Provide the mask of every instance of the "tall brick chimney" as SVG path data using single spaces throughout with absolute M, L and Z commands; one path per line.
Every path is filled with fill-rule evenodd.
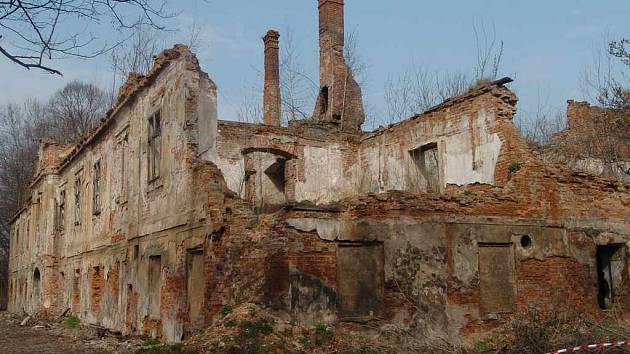
M 329 123 L 345 131 L 354 131 L 359 130 L 364 120 L 364 116 L 361 89 L 353 78 L 351 71 L 345 63 L 344 54 L 344 0 L 318 0 L 319 10 L 320 77 L 320 92 L 315 109 L 314 117 L 316 121 Z
M 279 60 L 279 32 L 270 29 L 263 38 L 265 48 L 264 51 L 264 96 L 263 100 L 264 120 L 264 125 L 280 126 L 281 108 L 280 83 Z

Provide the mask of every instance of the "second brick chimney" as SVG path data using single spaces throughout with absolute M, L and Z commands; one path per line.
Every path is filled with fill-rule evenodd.
M 263 38 L 265 48 L 264 53 L 264 96 L 263 100 L 264 120 L 264 125 L 280 126 L 281 108 L 280 83 L 279 60 L 279 35 L 278 31 L 270 30 Z
M 344 54 L 344 0 L 318 0 L 319 15 L 320 69 L 320 92 L 314 114 L 315 121 L 334 125 L 344 131 L 359 131 L 364 120 L 364 116 L 361 89 L 354 79 L 351 71 L 345 63 Z

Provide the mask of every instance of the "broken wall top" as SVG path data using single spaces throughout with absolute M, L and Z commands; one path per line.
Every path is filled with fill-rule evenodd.
M 86 132 L 76 144 L 61 144 L 48 140 L 42 141 L 38 154 L 38 166 L 31 183 L 31 187 L 35 186 L 46 173 L 58 174 L 80 157 L 83 151 L 91 145 L 99 142 L 99 138 L 106 132 L 113 129 L 114 125 L 123 110 L 133 105 L 141 94 L 151 87 L 166 69 L 178 63 L 183 63 L 183 69 L 194 73 L 200 78 L 209 83 L 211 89 L 217 89 L 215 85 L 206 73 L 202 71 L 197 58 L 185 45 L 177 44 L 172 48 L 164 51 L 155 57 L 154 65 L 146 75 L 142 75 L 135 73 L 130 73 L 126 82 L 120 87 L 119 92 L 114 104 L 96 126 Z M 18 216 L 28 207 L 29 201 L 16 212 L 14 219 Z
M 433 113 L 447 111 L 454 106 L 474 99 L 482 95 L 489 93 L 502 101 L 506 104 L 498 114 L 498 118 L 512 119 L 516 111 L 516 104 L 519 102 L 517 96 L 508 88 L 505 85 L 514 81 L 510 78 L 506 77 L 501 79 L 474 87 L 461 95 L 452 97 L 445 100 L 443 102 L 409 118 L 392 124 L 386 127 L 381 127 L 364 135 L 364 139 L 366 139 L 379 135 L 403 125 L 412 124 L 413 121 L 426 118 Z
M 128 79 L 121 87 L 115 102 L 106 114 L 105 118 L 101 119 L 101 123 L 86 133 L 73 150 L 68 157 L 63 160 L 59 167 L 60 170 L 67 166 L 83 149 L 94 141 L 103 131 L 107 129 L 116 118 L 118 114 L 124 107 L 133 104 L 135 98 L 147 88 L 152 85 L 162 72 L 176 61 L 184 61 L 186 64 L 186 69 L 197 73 L 205 79 L 209 81 L 212 87 L 216 89 L 216 86 L 205 72 L 201 70 L 197 57 L 193 54 L 187 46 L 181 44 L 177 44 L 172 48 L 164 51 L 155 58 L 154 65 L 146 76 L 135 73 L 130 73 Z

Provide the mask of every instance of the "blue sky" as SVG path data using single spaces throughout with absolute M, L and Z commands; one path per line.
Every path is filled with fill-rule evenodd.
M 386 79 L 400 73 L 414 63 L 436 71 L 471 72 L 476 61 L 473 21 L 496 27 L 497 39 L 503 40 L 505 45 L 501 76 L 512 76 L 516 81 L 512 86 L 521 99 L 520 110 L 533 111 L 540 100 L 551 108 L 562 109 L 569 98 L 582 99 L 579 83 L 580 75 L 592 61 L 596 50 L 604 47 L 606 38 L 628 37 L 628 18 L 630 14 L 630 1 L 624 0 L 473 0 L 448 0 L 436 1 L 402 0 L 379 1 L 373 0 L 346 0 L 346 29 L 358 33 L 360 55 L 368 65 L 368 84 L 363 98 L 380 114 L 384 114 L 383 92 Z M 317 78 L 317 0 L 243 0 L 229 1 L 207 0 L 171 1 L 172 7 L 181 11 L 181 16 L 168 22 L 172 28 L 184 28 L 194 21 L 201 25 L 202 46 L 198 53 L 202 66 L 219 86 L 219 110 L 221 119 L 235 119 L 242 93 L 248 88 L 262 86 L 260 72 L 262 65 L 262 35 L 270 28 L 278 29 L 281 33 L 291 26 L 305 66 Z M 103 58 L 88 60 L 64 60 L 57 63 L 66 75 L 62 78 L 35 71 L 25 71 L 0 57 L 0 84 L 3 88 L 0 103 L 16 102 L 33 95 L 45 98 L 72 79 L 92 81 L 107 87 L 111 80 L 108 62 Z

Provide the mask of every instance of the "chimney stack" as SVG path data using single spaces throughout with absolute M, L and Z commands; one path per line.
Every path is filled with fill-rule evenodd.
M 319 0 L 319 11 L 320 57 L 321 65 L 320 80 L 323 86 L 329 80 L 332 73 L 330 72 L 331 68 L 332 60 L 341 58 L 343 60 L 343 51 L 345 38 L 344 23 L 344 0 Z
M 364 116 L 361 89 L 354 79 L 351 71 L 345 63 L 344 54 L 344 43 L 345 39 L 344 24 L 344 0 L 318 0 L 319 14 L 320 74 L 320 92 L 314 113 L 315 121 L 329 123 L 345 131 L 359 131 L 364 120 Z
M 264 125 L 280 126 L 281 107 L 280 84 L 279 59 L 279 32 L 270 29 L 263 38 L 265 48 L 264 53 L 264 96 L 263 100 L 264 120 Z

